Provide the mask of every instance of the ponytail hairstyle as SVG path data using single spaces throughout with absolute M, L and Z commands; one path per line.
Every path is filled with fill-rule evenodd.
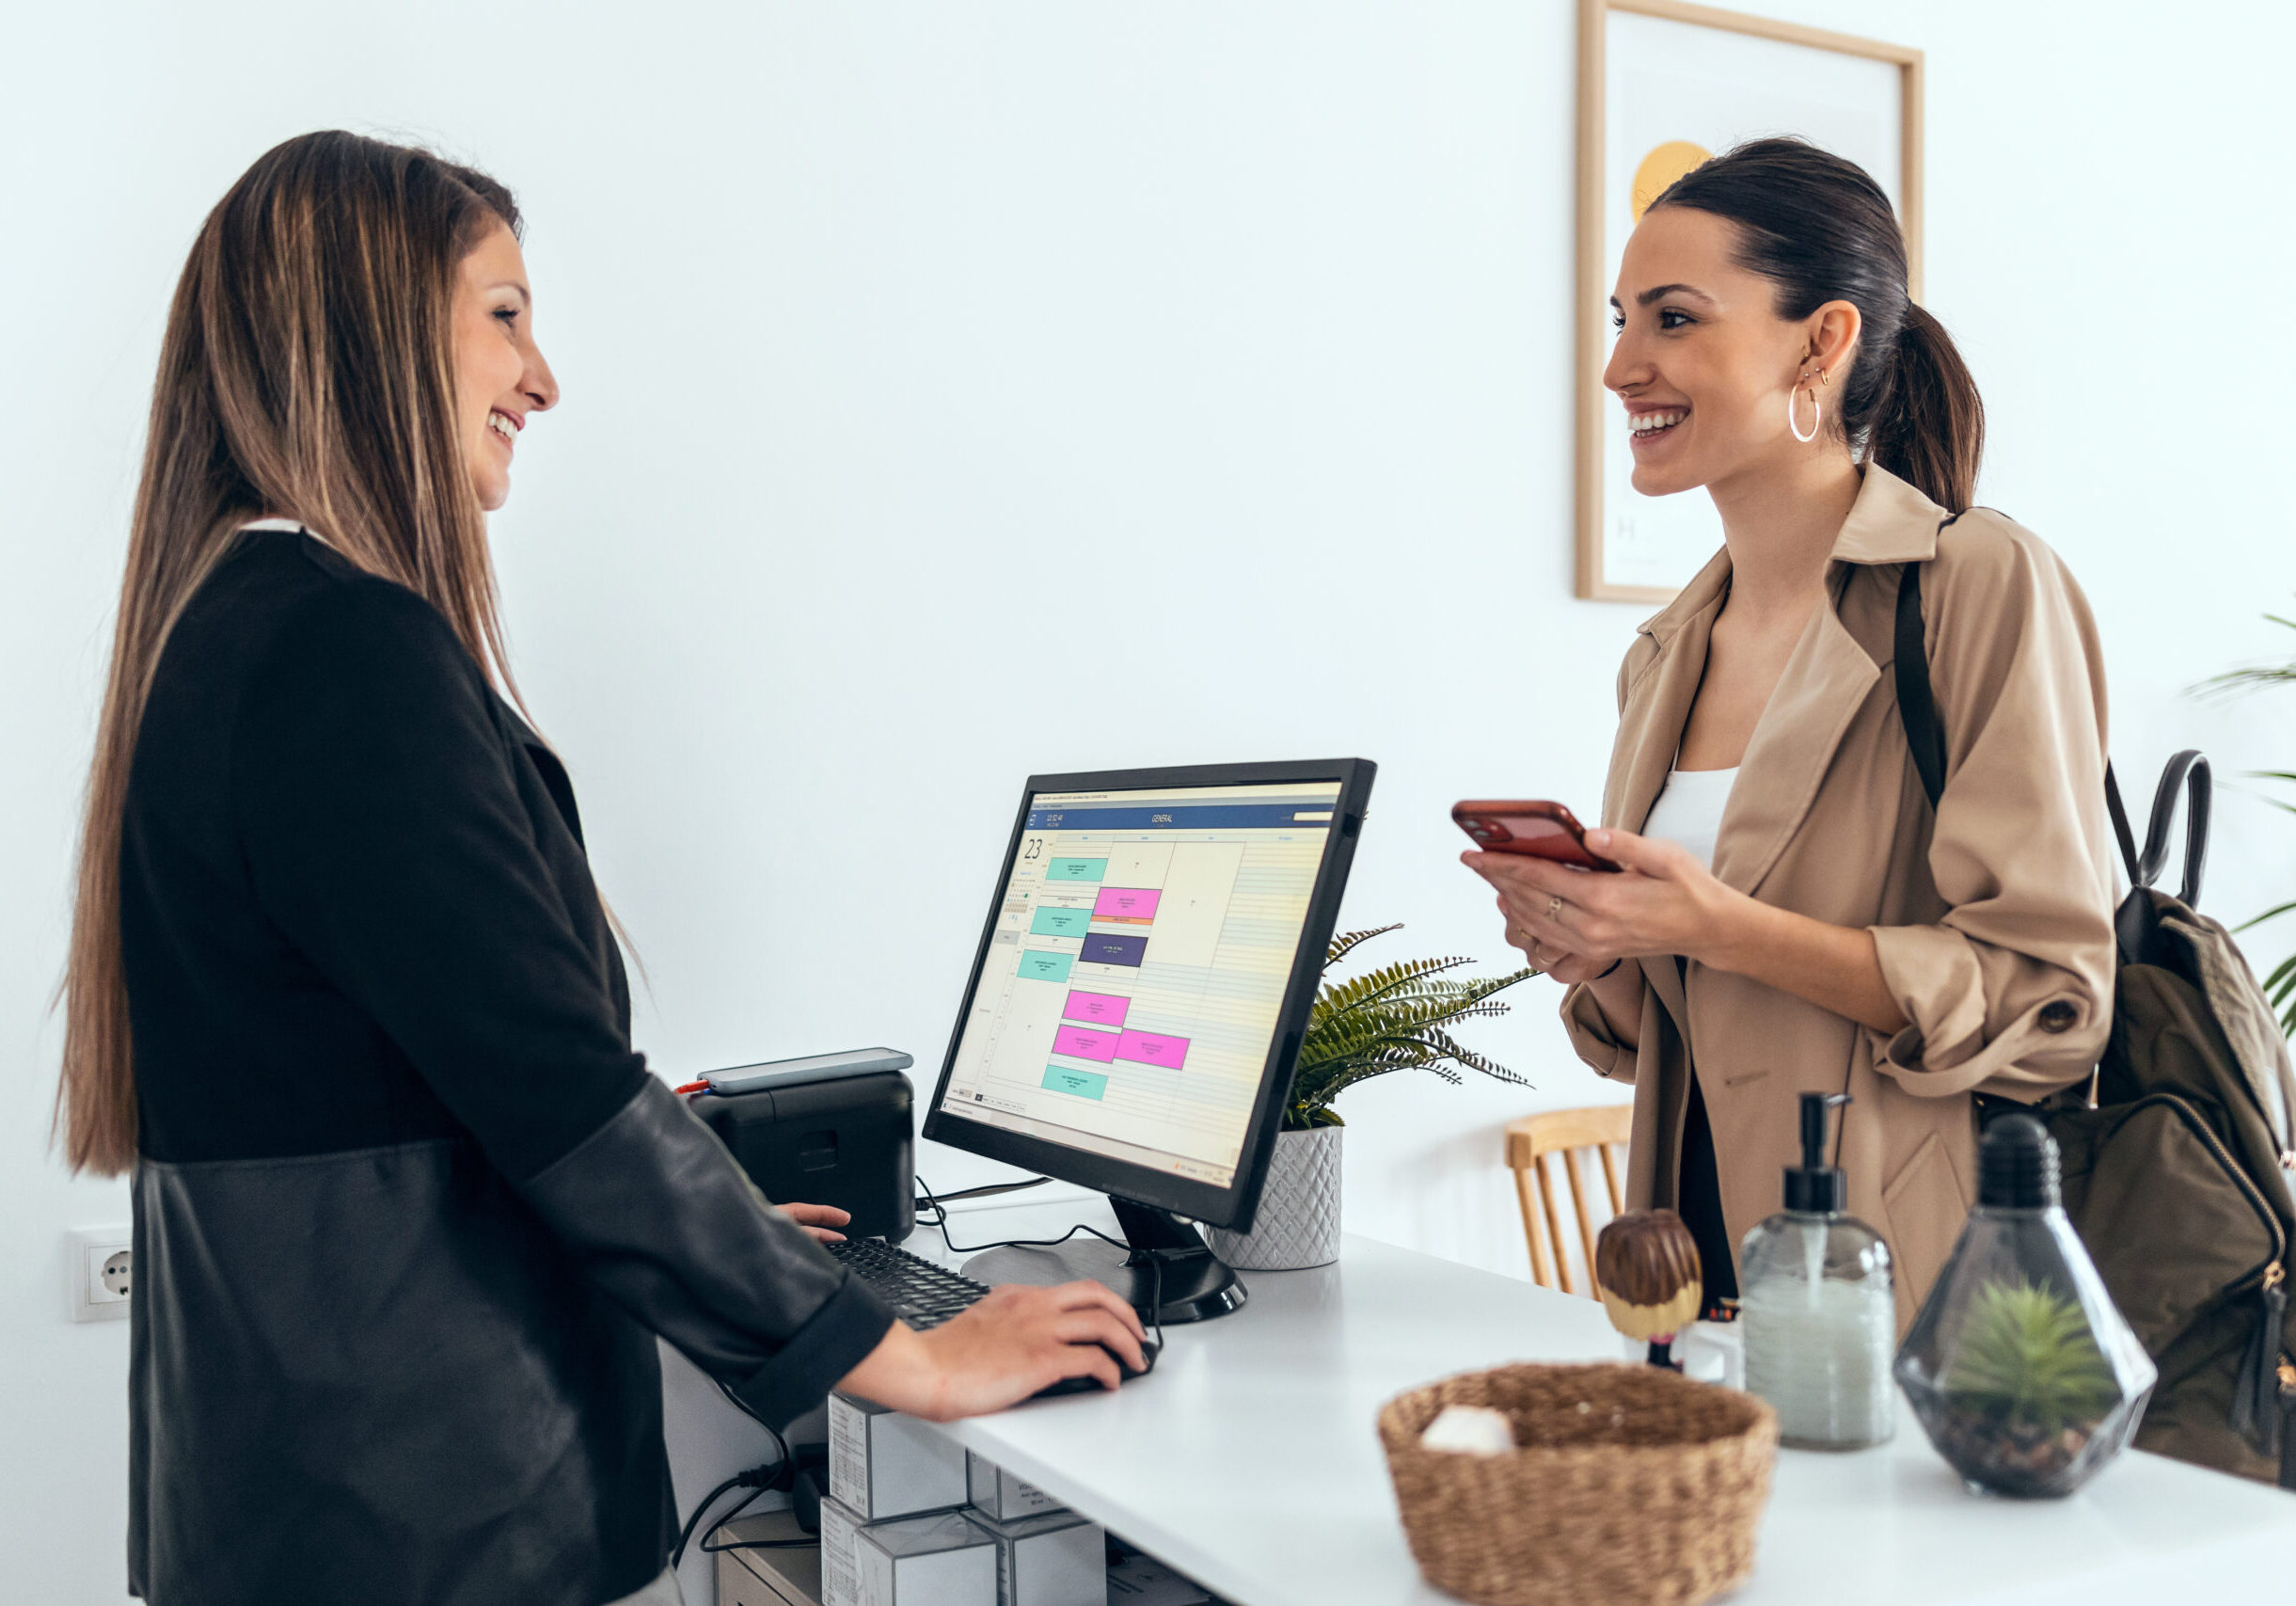
M 495 229 L 521 224 L 512 194 L 492 178 L 425 152 L 338 131 L 290 139 L 259 158 L 205 219 L 179 280 L 163 340 L 85 815 L 64 995 L 66 1031 L 55 1121 L 71 1169 L 117 1175 L 135 1162 L 137 1121 L 120 920 L 121 830 L 135 744 L 154 674 L 174 623 L 247 521 L 271 515 L 299 519 L 360 568 L 403 584 L 435 605 L 468 653 L 513 698 L 482 509 L 470 485 L 454 422 L 451 306 L 460 262 Z
M 1983 446 L 1984 410 L 1973 378 L 1940 323 L 1910 299 L 1904 238 L 1885 193 L 1860 166 L 1796 138 L 1766 138 L 1748 142 L 1707 161 L 1673 183 L 1652 204 L 1704 211 L 1738 226 L 1737 263 L 1774 281 L 1779 316 L 1791 322 L 1806 318 L 1829 300 L 1845 300 L 1858 308 L 1863 323 L 1859 345 L 1834 414 L 1852 453 L 1907 481 L 1950 513 L 1959 514 L 1971 505 Z

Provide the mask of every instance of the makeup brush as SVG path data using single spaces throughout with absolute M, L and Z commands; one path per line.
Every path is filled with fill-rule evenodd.
M 1680 1370 L 1671 1354 L 1671 1342 L 1682 1328 L 1697 1317 L 1702 1296 L 1702 1264 L 1694 1239 L 1675 1212 L 1662 1208 L 1623 1212 L 1607 1225 L 1598 1237 L 1593 1273 L 1600 1296 L 1612 1325 L 1628 1337 L 1648 1342 L 1650 1364 Z

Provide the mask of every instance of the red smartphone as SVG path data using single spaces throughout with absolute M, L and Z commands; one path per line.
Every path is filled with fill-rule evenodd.
M 1450 811 L 1455 821 L 1481 850 L 1539 857 L 1590 870 L 1616 872 L 1622 867 L 1594 853 L 1585 844 L 1585 831 L 1567 806 L 1552 801 L 1462 801 Z

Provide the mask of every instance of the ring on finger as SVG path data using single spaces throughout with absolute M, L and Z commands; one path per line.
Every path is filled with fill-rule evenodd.
M 1546 910 L 1546 916 L 1551 922 L 1559 919 L 1560 910 L 1564 907 L 1565 900 L 1559 895 L 1552 895 Z

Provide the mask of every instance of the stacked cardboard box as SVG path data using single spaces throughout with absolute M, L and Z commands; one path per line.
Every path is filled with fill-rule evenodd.
M 842 1394 L 831 1394 L 828 1409 L 830 1495 L 864 1523 L 959 1507 L 968 1500 L 967 1452 L 926 1423 L 866 1401 Z
M 833 1498 L 821 1506 L 821 1549 L 825 1606 L 995 1606 L 997 1554 L 990 1535 L 958 1509 L 863 1522 Z
M 922 1422 L 839 1394 L 831 1400 L 829 1492 L 821 1506 L 819 1606 L 1219 1606 L 1214 1598 L 1148 1559 L 1129 1550 L 1113 1564 L 1105 1529 L 1060 1504 L 1048 1492 L 962 1449 Z
M 973 1507 L 997 1521 L 1009 1521 L 1067 1509 L 1040 1488 L 1006 1471 L 975 1453 L 966 1452 L 968 1500 Z
M 821 1554 L 817 1544 L 799 1527 L 794 1511 L 780 1510 L 725 1523 L 715 1538 L 717 1549 L 716 1606 L 822 1606 Z
M 997 1563 L 997 1606 L 1107 1606 L 1106 1539 L 1102 1527 L 1062 1508 L 1001 1523 L 975 1508 L 966 1515 L 993 1540 Z

